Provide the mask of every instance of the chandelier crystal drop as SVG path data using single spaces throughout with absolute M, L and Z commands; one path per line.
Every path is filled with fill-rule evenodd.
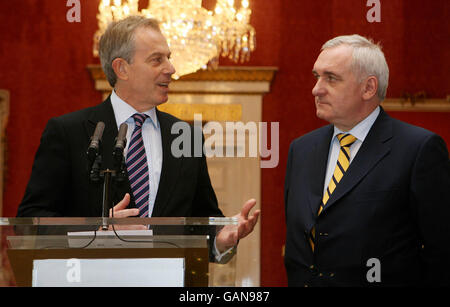
M 139 0 L 100 0 L 98 18 L 98 29 L 94 36 L 94 56 L 98 56 L 98 43 L 101 36 L 111 22 L 120 20 L 130 15 L 140 15 L 157 19 L 160 23 L 161 31 L 166 38 L 172 53 L 171 60 L 177 72 L 173 78 L 177 79 L 181 76 L 195 72 L 200 69 L 205 69 L 209 67 L 216 68 L 219 56 L 228 57 L 235 62 L 249 61 L 250 54 L 255 48 L 255 29 L 249 24 L 251 13 L 249 0 L 241 0 L 239 6 L 232 0 L 217 0 L 214 11 L 210 11 L 202 7 L 202 0 L 149 0 L 149 7 L 138 11 Z

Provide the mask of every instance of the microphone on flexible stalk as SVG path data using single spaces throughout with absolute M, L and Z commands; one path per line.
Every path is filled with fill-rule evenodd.
M 126 123 L 122 123 L 119 128 L 118 134 L 113 151 L 113 157 L 114 165 L 116 166 L 120 165 L 121 162 L 122 164 L 123 153 L 127 143 L 127 139 L 126 138 L 128 126 Z
M 95 160 L 99 153 L 99 150 L 101 145 L 101 141 L 103 133 L 105 126 L 104 122 L 98 122 L 97 124 L 94 133 L 91 138 L 90 144 L 87 150 L 87 155 L 91 165 L 93 164 Z
M 118 182 L 123 182 L 127 177 L 126 167 L 124 155 L 123 153 L 127 143 L 126 135 L 127 135 L 128 126 L 126 123 L 122 123 L 119 128 L 118 135 L 116 139 L 114 148 L 113 149 L 113 169 L 115 172 L 115 180 Z

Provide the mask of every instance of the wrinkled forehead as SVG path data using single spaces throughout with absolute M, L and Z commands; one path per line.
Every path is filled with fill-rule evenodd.
M 342 74 L 351 71 L 352 60 L 353 48 L 347 45 L 340 45 L 340 46 L 328 48 L 323 50 L 319 55 L 313 67 L 313 71 L 319 73 L 328 72 L 332 72 Z

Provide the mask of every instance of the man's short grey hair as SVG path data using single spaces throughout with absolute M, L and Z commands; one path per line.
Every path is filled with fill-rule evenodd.
M 135 52 L 135 35 L 136 29 L 143 27 L 153 29 L 160 32 L 159 23 L 156 19 L 148 18 L 141 16 L 130 16 L 119 21 L 113 22 L 109 25 L 105 32 L 101 37 L 99 43 L 99 56 L 103 70 L 111 86 L 114 87 L 117 81 L 117 77 L 112 66 L 112 62 L 117 58 L 121 58 L 132 64 Z
M 371 40 L 356 34 L 352 35 L 340 36 L 327 41 L 322 47 L 321 50 L 336 47 L 342 45 L 348 45 L 353 48 L 352 63 L 352 67 L 355 74 L 360 77 L 360 81 L 370 76 L 375 76 L 378 81 L 377 95 L 381 102 L 385 99 L 389 80 L 389 69 L 384 54 L 380 45 L 375 43 Z

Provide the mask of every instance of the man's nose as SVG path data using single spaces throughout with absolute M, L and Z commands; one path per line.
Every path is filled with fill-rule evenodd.
M 171 75 L 175 74 L 176 70 L 172 63 L 171 64 L 170 58 L 167 62 L 167 65 L 164 72 Z
M 312 90 L 312 95 L 316 97 L 318 96 L 322 96 L 324 95 L 326 91 L 323 85 L 323 83 L 320 78 L 318 78 L 316 83 Z

